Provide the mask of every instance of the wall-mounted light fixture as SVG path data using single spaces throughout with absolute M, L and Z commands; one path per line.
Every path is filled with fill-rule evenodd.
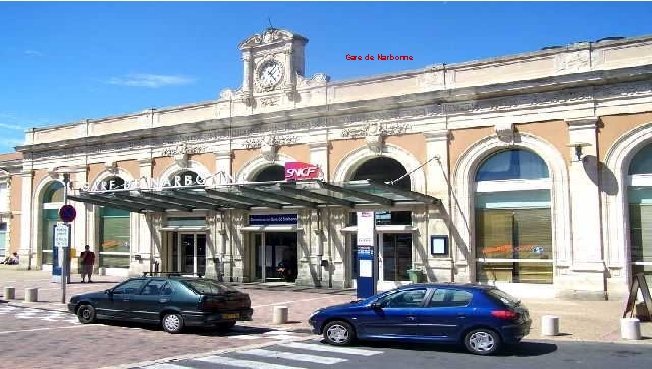
M 574 161 L 582 161 L 585 155 L 583 152 L 583 147 L 591 146 L 591 144 L 589 143 L 576 143 L 567 145 L 567 146 L 574 148 L 574 155 L 576 160 L 571 160 Z

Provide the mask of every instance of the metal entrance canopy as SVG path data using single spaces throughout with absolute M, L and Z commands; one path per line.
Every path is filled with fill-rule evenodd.
M 121 189 L 105 191 L 83 191 L 76 195 L 67 195 L 70 200 L 141 213 L 152 212 L 164 212 L 168 210 L 193 211 L 193 210 L 250 209 L 277 209 L 296 208 L 343 207 L 352 209 L 371 206 L 390 207 L 403 204 L 436 204 L 441 201 L 434 197 L 417 192 L 403 189 L 377 181 L 366 180 L 335 183 L 330 183 L 318 180 L 291 182 L 252 182 L 231 184 L 214 187 L 197 186 L 185 187 L 170 187 L 158 189 Z

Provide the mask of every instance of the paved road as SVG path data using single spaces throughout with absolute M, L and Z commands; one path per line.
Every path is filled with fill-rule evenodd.
M 289 342 L 239 350 L 226 353 L 197 356 L 191 359 L 184 359 L 150 364 L 146 363 L 123 368 L 156 369 L 228 369 L 245 368 L 268 369 L 353 369 L 366 368 L 389 369 L 406 368 L 471 369 L 483 368 L 546 369 L 554 368 L 581 369 L 647 368 L 652 364 L 652 357 L 649 353 L 649 347 L 644 345 L 538 341 L 528 341 L 514 349 L 496 356 L 486 357 L 471 355 L 454 346 L 423 345 L 371 344 L 342 348 L 330 346 L 315 340 L 298 342 Z
M 159 327 L 135 324 L 99 324 L 83 325 L 78 323 L 73 315 L 62 312 L 31 308 L 8 306 L 4 304 L 0 306 L 0 348 L 4 354 L 0 363 L 0 368 L 32 368 L 57 367 L 69 369 L 94 368 L 193 354 L 246 347 L 280 341 L 305 339 L 313 336 L 308 332 L 290 332 L 286 330 L 252 326 L 236 326 L 231 332 L 217 332 L 213 330 L 189 330 L 186 334 L 172 335 L 162 331 Z

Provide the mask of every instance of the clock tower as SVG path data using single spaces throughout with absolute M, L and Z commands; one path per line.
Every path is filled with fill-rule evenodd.
M 294 101 L 296 94 L 297 80 L 304 76 L 305 68 L 305 46 L 309 39 L 285 30 L 273 28 L 268 28 L 261 34 L 255 34 L 244 41 L 238 46 L 242 53 L 244 68 L 243 83 L 238 95 L 243 100 L 249 105 L 270 106 L 279 104 L 285 101 Z

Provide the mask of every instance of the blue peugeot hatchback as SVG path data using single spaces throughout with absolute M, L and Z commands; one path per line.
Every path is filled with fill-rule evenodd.
M 381 293 L 363 300 L 353 301 L 348 304 L 331 306 L 317 310 L 308 318 L 314 333 L 323 335 L 326 342 L 333 345 L 348 345 L 356 339 L 365 340 L 393 340 L 398 341 L 455 343 L 463 344 L 470 353 L 481 355 L 489 355 L 500 349 L 502 345 L 517 343 L 530 332 L 531 321 L 528 310 L 515 298 L 495 287 L 470 284 L 412 284 Z

